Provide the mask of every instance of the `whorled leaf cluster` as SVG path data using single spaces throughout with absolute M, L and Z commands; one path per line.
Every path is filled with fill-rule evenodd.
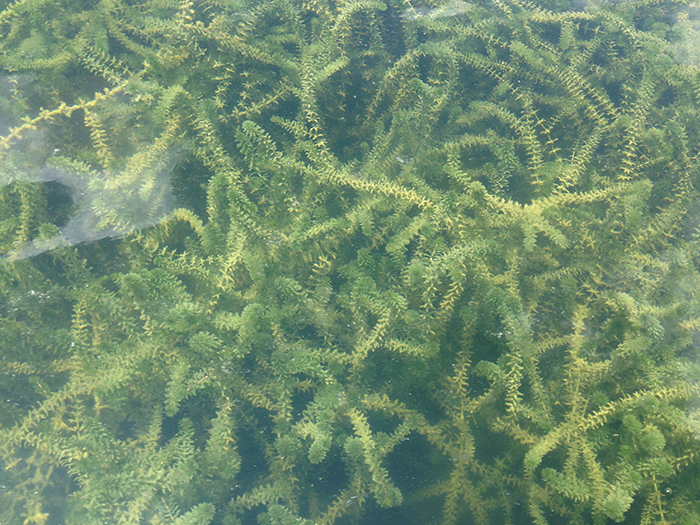
M 499 0 L 418 4 L 405 1 L 171 0 L 60 2 L 16 0 L 0 10 L 0 127 L 0 344 L 3 404 L 0 409 L 0 521 L 4 523 L 297 524 L 443 523 L 447 524 L 696 523 L 700 520 L 698 365 L 698 176 L 700 77 L 696 39 L 697 5 L 682 0 L 542 1 Z

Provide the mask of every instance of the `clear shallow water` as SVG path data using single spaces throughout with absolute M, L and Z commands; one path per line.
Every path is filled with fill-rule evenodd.
M 0 523 L 350 524 L 423 523 L 696 523 L 698 519 L 697 244 L 698 129 L 697 5 L 680 2 L 509 2 L 208 3 L 7 4 L 0 13 L 2 57 L 0 167 L 0 389 L 6 401 L 0 410 Z

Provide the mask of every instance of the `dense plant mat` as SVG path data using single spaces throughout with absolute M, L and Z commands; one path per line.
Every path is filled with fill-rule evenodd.
M 699 523 L 700 519 L 699 249 L 700 51 L 697 46 L 698 5 L 686 1 L 482 0 L 467 2 L 240 0 L 17 0 L 0 8 L 0 333 L 0 521 L 4 524 L 508 524 Z

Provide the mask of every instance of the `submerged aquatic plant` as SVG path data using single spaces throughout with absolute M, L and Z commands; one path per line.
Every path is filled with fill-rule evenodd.
M 0 14 L 3 68 L 23 72 L 0 90 L 0 109 L 8 129 L 0 143 L 0 248 L 0 344 L 4 405 L 0 414 L 0 521 L 11 523 L 339 524 L 346 523 L 693 523 L 698 521 L 698 273 L 697 207 L 700 70 L 687 59 L 695 11 L 680 0 L 577 4 L 512 0 L 416 5 L 401 1 L 295 2 L 104 1 L 87 5 L 30 0 L 8 4 Z M 96 223 L 87 233 L 70 234 L 77 221 Z

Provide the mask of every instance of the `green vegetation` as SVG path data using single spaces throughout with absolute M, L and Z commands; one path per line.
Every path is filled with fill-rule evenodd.
M 266 0 L 245 4 L 245 0 L 15 0 L 0 9 L 0 197 L 0 445 L 0 522 L 4 524 L 320 524 L 697 524 L 700 520 L 700 302 L 700 165 L 700 54 L 697 45 L 698 3 L 679 0 L 600 2 L 493 0 L 412 5 L 406 0 Z

